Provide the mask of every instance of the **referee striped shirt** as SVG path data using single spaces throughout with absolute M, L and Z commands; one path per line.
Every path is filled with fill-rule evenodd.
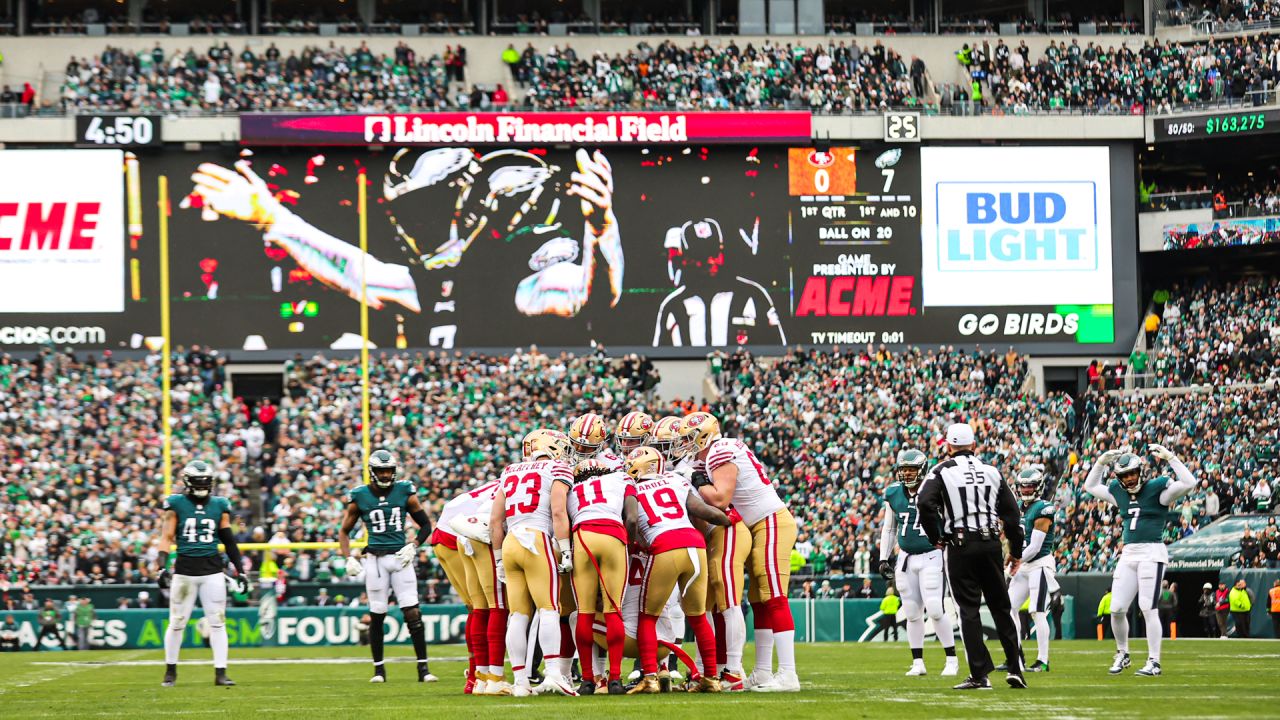
M 931 536 L 941 528 L 945 534 L 954 534 L 957 530 L 998 532 L 1001 522 L 1011 547 L 1021 548 L 1024 540 L 1020 514 L 1015 497 L 998 470 L 969 453 L 960 453 L 936 465 L 926 475 L 920 489 L 917 503 L 922 527 L 930 534 L 930 541 L 936 544 L 943 538 Z

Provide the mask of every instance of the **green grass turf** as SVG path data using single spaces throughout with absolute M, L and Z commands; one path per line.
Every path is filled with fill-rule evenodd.
M 1280 717 L 1280 641 L 1181 640 L 1165 643 L 1165 676 L 1142 679 L 1131 674 L 1143 661 L 1145 645 L 1140 639 L 1132 644 L 1134 668 L 1115 678 L 1106 674 L 1113 648 L 1111 642 L 1073 641 L 1054 643 L 1051 674 L 1030 674 L 1030 690 L 1019 692 L 1005 686 L 1002 675 L 993 675 L 994 691 L 961 693 L 949 689 L 956 680 L 938 677 L 943 655 L 935 642 L 925 647 L 931 676 L 905 678 L 910 656 L 904 644 L 798 644 L 802 693 L 769 695 L 756 694 L 565 698 L 560 697 L 504 698 L 462 696 L 463 650 L 458 646 L 433 646 L 433 671 L 443 679 L 435 685 L 417 685 L 412 664 L 397 662 L 388 666 L 389 683 L 369 685 L 369 664 L 305 664 L 290 661 L 368 657 L 364 648 L 267 648 L 232 651 L 230 674 L 239 687 L 214 688 L 209 664 L 181 665 L 177 689 L 159 688 L 163 670 L 159 650 L 0 654 L 0 717 L 30 719 L 48 717 L 70 720 L 86 717 L 380 718 L 384 717 L 471 718 L 557 717 L 626 719 L 677 716 L 711 719 L 886 718 L 993 717 L 1014 718 L 1241 717 Z M 209 661 L 209 651 L 184 651 L 184 661 Z M 389 654 L 398 659 L 410 655 L 407 647 L 393 647 Z

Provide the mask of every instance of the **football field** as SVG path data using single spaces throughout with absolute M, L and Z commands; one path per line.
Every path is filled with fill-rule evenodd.
M 802 693 L 794 694 L 689 695 L 499 698 L 462 696 L 463 652 L 461 646 L 432 646 L 432 670 L 442 681 L 428 686 L 416 684 L 411 662 L 389 664 L 387 685 L 368 684 L 370 671 L 366 648 L 267 648 L 233 651 L 229 675 L 240 684 L 233 688 L 214 688 L 208 651 L 185 651 L 177 688 L 161 689 L 162 657 L 160 650 L 137 650 L 0 654 L 0 717 L 74 719 L 88 717 L 156 718 L 169 717 L 381 718 L 385 717 L 494 718 L 549 717 L 626 719 L 677 716 L 711 719 L 882 718 L 969 717 L 996 718 L 1118 718 L 1175 715 L 1185 717 L 1280 717 L 1280 641 L 1184 640 L 1165 643 L 1164 677 L 1139 679 L 1131 673 L 1143 661 L 1144 642 L 1133 642 L 1134 668 L 1115 678 L 1106 673 L 1113 647 L 1110 642 L 1078 641 L 1054 643 L 1051 673 L 1029 675 L 1030 690 L 1012 691 L 999 674 L 991 676 L 995 690 L 963 693 L 949 690 L 956 679 L 938 677 L 943 655 L 935 643 L 925 647 L 931 676 L 904 678 L 910 659 L 904 644 L 798 644 Z M 391 656 L 407 660 L 409 648 L 394 647 Z

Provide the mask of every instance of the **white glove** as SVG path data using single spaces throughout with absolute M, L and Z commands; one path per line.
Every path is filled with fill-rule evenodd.
M 1176 458 L 1175 454 L 1162 445 L 1154 443 L 1152 443 L 1147 446 L 1148 451 L 1156 457 L 1166 462 L 1170 462 Z
M 493 551 L 495 567 L 495 575 L 499 582 L 506 584 L 507 579 L 501 555 L 502 555 L 501 549 Z
M 401 568 L 406 568 L 410 566 L 416 558 L 418 550 L 417 546 L 412 542 L 407 544 L 394 554 L 395 558 L 399 561 Z
M 559 549 L 559 561 L 558 570 L 560 574 L 572 573 L 573 567 L 572 550 L 568 539 L 557 540 L 557 546 Z
M 1123 451 L 1117 449 L 1113 449 L 1105 452 L 1097 458 L 1097 463 L 1105 466 L 1109 466 L 1115 462 L 1123 453 Z
M 273 225 L 283 208 L 267 185 L 251 168 L 248 162 L 242 160 L 234 163 L 233 170 L 211 163 L 202 163 L 191 177 L 194 184 L 193 193 L 203 200 L 203 220 L 216 220 L 219 215 L 252 223 L 266 229 Z M 190 198 L 184 198 L 180 207 L 191 207 Z
M 347 557 L 344 577 L 353 579 L 361 576 L 364 571 L 364 566 L 360 559 L 354 555 Z

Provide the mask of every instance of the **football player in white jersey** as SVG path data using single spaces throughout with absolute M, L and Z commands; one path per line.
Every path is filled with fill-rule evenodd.
M 629 527 L 629 533 L 649 556 L 646 566 L 637 639 L 644 678 L 629 694 L 659 692 L 656 624 L 673 590 L 679 588 L 682 595 L 681 603 L 696 640 L 702 664 L 702 676 L 691 692 L 721 692 L 717 674 L 715 636 L 705 612 L 707 572 L 704 537 L 691 523 L 692 516 L 714 525 L 726 525 L 730 522 L 723 512 L 705 503 L 681 477 L 666 471 L 664 457 L 652 447 L 641 447 L 628 454 L 626 472 L 636 480 L 635 492 L 640 511 Z
M 797 538 L 797 526 L 793 516 L 774 488 L 765 470 L 751 449 L 739 440 L 722 437 L 718 420 L 709 414 L 698 412 L 686 416 L 682 423 L 682 436 L 694 459 L 704 461 L 710 479 L 697 490 L 710 505 L 725 510 L 732 506 L 740 515 L 752 535 L 749 563 L 751 582 L 749 596 L 752 605 L 756 636 L 756 668 L 743 684 L 751 690 L 761 692 L 797 692 L 800 688 L 795 662 L 794 623 L 788 600 L 790 556 Z M 778 656 L 778 672 L 772 672 L 772 657 L 775 648 Z
M 572 588 L 577 608 L 575 635 L 583 681 L 579 688 L 579 694 L 594 694 L 597 686 L 592 660 L 594 644 L 594 622 L 599 611 L 603 615 L 608 643 L 609 672 L 607 682 L 609 694 L 622 694 L 621 671 L 625 634 L 621 608 L 627 580 L 629 540 L 624 522 L 627 517 L 634 526 L 638 510 L 632 478 L 624 472 L 613 471 L 598 460 L 585 460 L 575 467 L 575 484 L 569 494 L 568 507 L 573 536 L 574 560 Z
M 490 609 L 487 597 L 494 593 L 491 585 L 487 593 L 471 559 L 476 556 L 475 546 L 480 544 L 459 533 L 453 526 L 464 521 L 474 523 L 478 514 L 483 510 L 485 522 L 484 534 L 487 540 L 487 521 L 492 501 L 499 485 L 498 481 L 492 481 L 458 495 L 445 504 L 441 511 L 430 541 L 435 555 L 451 584 L 468 609 L 465 639 L 469 657 L 469 666 L 463 694 L 472 694 L 477 684 L 481 684 L 481 694 L 488 694 L 489 673 L 487 628 Z M 473 527 L 468 534 L 476 534 Z
M 572 571 L 572 554 L 569 535 L 568 495 L 573 482 L 573 471 L 564 459 L 569 453 L 569 439 L 561 432 L 543 428 L 526 434 L 522 444 L 523 461 L 505 467 L 501 475 L 501 487 L 495 496 L 490 519 L 492 541 L 499 579 L 506 584 L 510 611 L 506 640 L 515 678 L 512 694 L 519 697 L 531 695 L 528 638 L 529 627 L 535 608 L 538 614 L 538 639 L 548 662 L 544 682 L 536 688 L 536 693 L 551 692 L 577 696 L 570 679 L 558 669 L 561 648 L 560 601 L 561 593 L 560 574 Z
M 597 413 L 586 413 L 574 419 L 571 423 L 567 433 L 571 448 L 571 454 L 567 459 L 573 465 L 589 459 L 598 460 L 613 470 L 622 470 L 624 460 L 610 449 L 611 429 L 607 421 Z

